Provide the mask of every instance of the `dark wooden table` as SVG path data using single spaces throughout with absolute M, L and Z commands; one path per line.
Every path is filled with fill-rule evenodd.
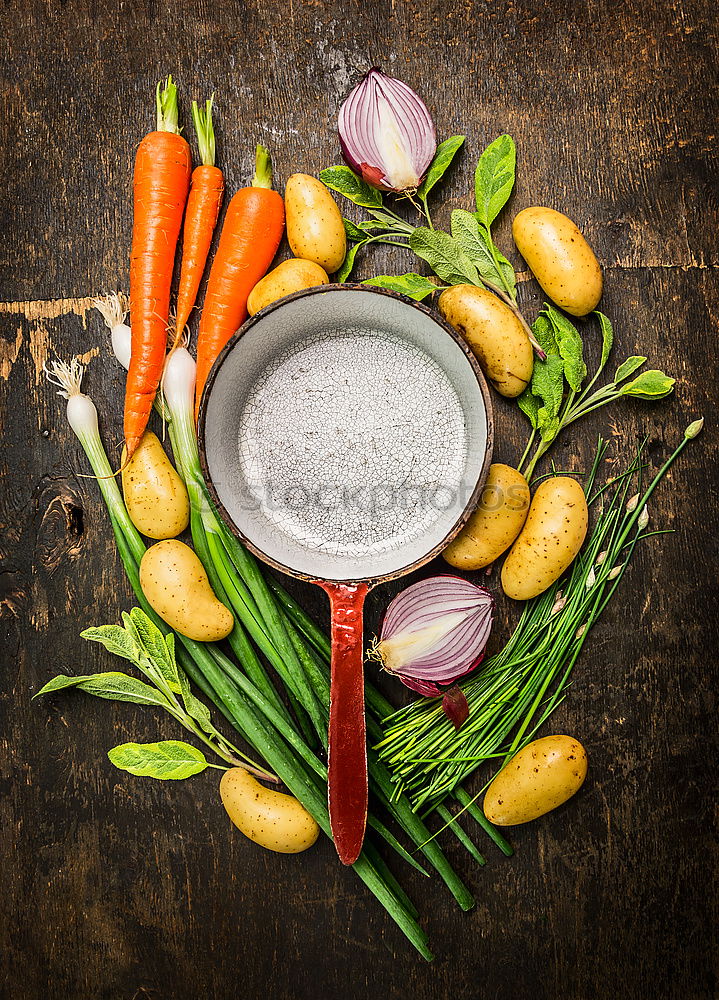
M 713 996 L 712 781 L 715 774 L 716 538 L 717 218 L 711 168 L 716 166 L 716 5 L 698 0 L 516 0 L 510 3 L 323 3 L 318 0 L 198 3 L 8 0 L 2 14 L 1 372 L 2 376 L 2 638 L 0 975 L 7 999 L 83 1000 L 384 997 L 598 1000 L 656 997 L 701 1000 Z M 110 668 L 110 658 L 77 638 L 82 626 L 114 621 L 132 602 L 95 484 L 76 475 L 88 469 L 41 368 L 51 354 L 83 356 L 108 447 L 118 455 L 123 381 L 90 298 L 127 284 L 131 163 L 136 143 L 152 121 L 154 84 L 170 70 L 180 83 L 185 122 L 189 98 L 217 92 L 218 148 L 231 190 L 248 181 L 255 142 L 271 146 L 279 185 L 293 171 L 315 172 L 339 158 L 334 124 L 340 101 L 364 70 L 376 63 L 417 87 L 428 101 L 441 135 L 467 133 L 466 151 L 444 187 L 438 222 L 447 222 L 450 206 L 470 207 L 471 174 L 478 151 L 500 132 L 511 132 L 518 145 L 518 183 L 496 237 L 511 255 L 511 214 L 532 203 L 550 204 L 576 219 L 598 253 L 607 278 L 603 307 L 615 322 L 619 354 L 640 353 L 678 378 L 675 397 L 654 406 L 629 401 L 596 415 L 556 446 L 559 467 L 583 469 L 601 430 L 624 456 L 648 433 L 650 462 L 659 464 L 691 418 L 704 412 L 711 426 L 666 479 L 651 510 L 654 525 L 675 530 L 640 549 L 622 588 L 585 648 L 568 697 L 549 728 L 581 737 L 592 761 L 587 783 L 575 802 L 542 821 L 511 831 L 517 854 L 507 861 L 489 844 L 490 864 L 480 872 L 451 841 L 447 852 L 477 893 L 476 911 L 459 913 L 438 881 L 404 877 L 424 914 L 439 961 L 425 966 L 354 876 L 340 867 L 326 839 L 305 856 L 267 854 L 233 831 L 219 803 L 214 773 L 172 785 L 120 774 L 106 761 L 106 749 L 119 741 L 177 736 L 171 721 L 145 710 L 70 694 L 31 704 L 30 696 L 52 673 Z M 497 458 L 515 462 L 527 429 L 508 404 L 497 401 Z M 358 275 L 407 270 L 413 262 L 391 247 L 363 258 Z M 320 621 L 327 621 L 323 595 L 303 586 L 295 590 Z M 520 300 L 532 317 L 543 301 L 534 281 L 523 280 Z M 371 595 L 369 629 L 399 584 Z

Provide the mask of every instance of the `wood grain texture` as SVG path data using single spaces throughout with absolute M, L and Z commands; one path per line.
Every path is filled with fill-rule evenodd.
M 666 1000 L 706 1000 L 715 995 L 715 839 L 712 832 L 717 628 L 717 437 L 715 427 L 719 293 L 717 279 L 715 6 L 703 0 L 520 0 L 492 4 L 476 0 L 329 4 L 313 0 L 196 3 L 11 0 L 3 6 L 0 238 L 0 416 L 5 445 L 0 463 L 0 599 L 4 669 L 0 692 L 0 991 L 11 1000 L 139 1000 L 360 998 L 367 996 L 509 1000 L 638 1000 L 652 993 Z M 444 187 L 436 222 L 446 223 L 451 207 L 470 207 L 473 158 L 499 131 L 511 132 L 519 149 L 518 185 L 496 239 L 511 256 L 510 216 L 530 203 L 548 203 L 577 219 L 606 270 L 604 309 L 616 324 L 616 357 L 640 352 L 679 378 L 675 398 L 654 406 L 627 400 L 568 432 L 553 451 L 558 467 L 579 470 L 587 464 L 597 432 L 611 433 L 621 455 L 648 433 L 650 460 L 657 465 L 692 417 L 704 412 L 710 426 L 669 475 L 651 508 L 652 524 L 675 529 L 639 551 L 620 591 L 586 646 L 572 686 L 551 727 L 580 737 L 589 749 L 590 772 L 582 794 L 545 820 L 512 831 L 517 854 L 507 861 L 488 845 L 489 865 L 480 872 L 450 840 L 447 853 L 478 895 L 475 912 L 460 914 L 437 881 L 402 872 L 402 880 L 421 907 L 439 962 L 424 966 L 355 877 L 338 864 L 326 840 L 303 856 L 271 856 L 231 831 L 211 773 L 177 784 L 153 783 L 114 771 L 104 754 L 115 742 L 178 736 L 172 722 L 143 709 L 65 695 L 30 704 L 29 697 L 54 671 L 83 672 L 109 667 L 110 658 L 77 637 L 86 624 L 115 620 L 131 601 L 99 496 L 64 419 L 63 404 L 42 380 L 42 365 L 51 353 L 83 355 L 109 451 L 119 455 L 123 384 L 91 297 L 127 284 L 131 164 L 136 144 L 151 123 L 154 82 L 170 70 L 178 77 L 186 122 L 191 98 L 217 93 L 218 150 L 230 191 L 249 180 L 255 142 L 271 146 L 279 185 L 294 170 L 313 172 L 339 159 L 334 124 L 339 103 L 361 72 L 377 63 L 420 89 L 442 134 L 467 133 L 467 148 Z M 516 462 L 527 429 L 510 404 L 497 399 L 498 460 Z M 358 276 L 406 270 L 414 263 L 392 247 L 361 258 Z M 366 607 L 370 631 L 402 581 L 373 591 Z M 312 587 L 292 586 L 304 605 L 327 624 L 325 598 Z M 522 304 L 533 317 L 543 300 L 535 282 L 521 283 Z M 506 634 L 510 617 L 504 608 L 494 641 Z

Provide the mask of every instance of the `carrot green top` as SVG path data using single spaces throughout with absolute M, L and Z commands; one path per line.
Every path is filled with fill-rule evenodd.
M 260 143 L 256 148 L 256 168 L 254 178 L 252 182 L 252 187 L 265 188 L 272 189 L 272 169 L 271 158 L 268 149 Z
M 161 80 L 157 85 L 156 92 L 157 126 L 157 131 L 179 132 L 178 121 L 177 89 L 170 74 L 163 87 Z
M 201 163 L 207 166 L 215 166 L 215 139 L 212 118 L 212 110 L 214 95 L 205 102 L 205 109 L 201 111 L 196 101 L 192 101 L 192 117 L 197 137 Z

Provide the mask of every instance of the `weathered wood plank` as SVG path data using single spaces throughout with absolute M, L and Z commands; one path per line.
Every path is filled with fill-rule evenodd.
M 386 2 L 332 6 L 301 0 L 185 4 L 32 3 L 8 3 L 2 12 L 5 113 L 0 120 L 6 189 L 0 201 L 0 417 L 6 444 L 0 464 L 0 602 L 5 667 L 0 692 L 1 983 L 7 997 L 88 998 L 305 997 L 474 997 L 644 998 L 649 988 L 668 1000 L 712 997 L 711 772 L 705 751 L 715 729 L 711 674 L 717 635 L 716 577 L 717 435 L 712 426 L 676 467 L 652 504 L 652 523 L 676 529 L 640 550 L 619 596 L 591 637 L 554 727 L 580 736 L 589 746 L 591 769 L 583 794 L 545 821 L 513 831 L 517 855 L 506 861 L 488 846 L 489 866 L 479 873 L 450 842 L 448 854 L 478 893 L 477 911 L 460 915 L 437 882 L 402 873 L 444 961 L 425 968 L 353 875 L 340 869 L 327 842 L 296 858 L 268 855 L 231 832 L 210 774 L 170 787 L 114 772 L 104 754 L 117 741 L 177 736 L 171 721 L 136 708 L 65 695 L 31 705 L 29 696 L 56 670 L 89 671 L 110 659 L 77 638 L 81 626 L 115 619 L 131 602 L 97 490 L 63 418 L 63 404 L 43 382 L 42 365 L 51 352 L 83 355 L 109 450 L 119 454 L 122 378 L 91 300 L 99 291 L 126 286 L 130 218 L 127 196 L 133 148 L 151 120 L 153 83 L 172 69 L 187 99 L 217 90 L 220 152 L 232 187 L 247 181 L 255 141 L 271 145 L 280 182 L 296 169 L 315 171 L 338 158 L 333 122 L 340 99 L 362 70 L 377 62 L 417 86 L 427 98 L 442 134 L 466 131 L 468 151 L 448 179 L 437 221 L 470 199 L 472 156 L 501 130 L 513 133 L 520 149 L 518 189 L 497 233 L 508 253 L 511 212 L 537 200 L 559 206 L 582 223 L 608 272 L 603 307 L 615 322 L 618 356 L 640 352 L 679 378 L 676 398 L 653 407 L 632 400 L 592 417 L 556 446 L 559 467 L 582 469 L 598 432 L 612 433 L 624 454 L 646 433 L 655 465 L 696 413 L 714 414 L 718 296 L 715 203 L 709 184 L 716 161 L 715 14 L 707 3 L 594 0 L 580 8 L 555 0 L 507 5 Z M 516 462 L 527 429 L 508 403 L 497 400 L 498 459 Z M 389 248 L 362 259 L 358 275 L 406 269 L 412 261 Z M 325 597 L 308 586 L 290 585 L 323 623 Z M 370 595 L 369 629 L 376 627 L 382 607 L 403 582 Z M 537 286 L 527 279 L 520 292 L 530 316 L 542 305 Z

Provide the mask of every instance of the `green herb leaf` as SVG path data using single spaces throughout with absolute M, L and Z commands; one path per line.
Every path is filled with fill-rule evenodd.
M 348 279 L 353 269 L 357 252 L 369 241 L 365 238 L 361 241 L 351 246 L 348 250 L 343 263 L 335 275 L 336 281 L 343 282 Z
M 34 697 L 71 687 L 75 687 L 87 693 L 104 699 L 143 704 L 155 705 L 167 709 L 171 706 L 161 692 L 141 681 L 125 673 L 112 671 L 88 675 L 70 676 L 61 674 L 49 681 Z
M 466 253 L 449 234 L 423 227 L 414 230 L 410 237 L 410 246 L 417 256 L 426 261 L 439 277 L 450 284 L 469 283 L 475 285 L 480 284 L 479 275 L 476 268 Z
M 474 214 L 461 209 L 455 209 L 451 216 L 451 235 L 474 263 L 482 279 L 506 289 L 514 296 L 516 291 L 516 278 L 514 270 L 510 263 L 492 242 L 487 230 L 481 229 Z
M 544 312 L 541 312 L 537 317 L 532 325 L 532 330 L 536 339 L 546 354 L 551 355 L 559 356 L 559 349 L 556 339 L 554 327 Z
M 347 239 L 354 242 L 366 240 L 366 233 L 359 225 L 348 219 L 343 217 L 343 222 Z
M 362 282 L 362 283 L 399 292 L 417 301 L 421 301 L 433 292 L 438 290 L 438 285 L 432 282 L 424 276 L 412 272 L 396 276 L 388 275 L 380 275 Z
M 564 361 L 564 374 L 571 389 L 575 392 L 579 392 L 587 373 L 587 369 L 583 359 L 583 343 L 580 335 L 572 323 L 561 313 L 551 306 L 545 306 L 545 312 L 553 327 L 556 342 L 559 353 Z
M 178 675 L 180 684 L 180 688 L 183 704 L 188 715 L 198 723 L 205 733 L 209 735 L 220 735 L 211 722 L 211 716 L 207 707 L 191 691 L 188 679 L 184 672 L 178 668 Z
M 614 383 L 617 384 L 627 379 L 647 361 L 647 357 L 637 356 L 631 356 L 619 365 L 614 377 Z
M 417 194 L 420 199 L 426 199 L 432 189 L 440 180 L 447 170 L 456 154 L 465 141 L 465 136 L 457 135 L 445 140 L 438 145 L 436 152 L 424 179 L 417 190 Z
M 559 427 L 558 417 L 562 402 L 564 390 L 564 361 L 560 356 L 553 354 L 548 354 L 546 361 L 535 360 L 531 384 L 531 390 L 533 394 L 541 399 L 543 405 L 537 411 L 537 426 L 544 440 L 550 440 L 558 433 Z
M 657 370 L 648 370 L 639 374 L 637 378 L 621 387 L 619 394 L 649 400 L 657 400 L 665 397 L 671 393 L 676 380 Z
M 343 195 L 356 204 L 366 208 L 381 208 L 383 203 L 381 193 L 358 177 L 349 167 L 342 165 L 336 165 L 325 169 L 320 172 L 320 180 L 329 188 Z
M 486 148 L 480 157 L 475 173 L 475 196 L 477 208 L 477 218 L 480 223 L 489 228 L 507 201 L 514 187 L 516 160 L 516 148 L 512 137 L 506 134 L 500 136 Z
M 607 316 L 597 310 L 595 313 L 599 321 L 602 334 L 602 350 L 600 362 L 597 375 L 602 371 L 607 361 L 613 345 L 614 336 L 613 335 L 613 328 L 611 323 Z
M 529 419 L 533 429 L 538 429 L 539 424 L 538 413 L 541 405 L 541 401 L 532 391 L 531 386 L 528 386 L 524 391 L 517 399 L 517 403 L 520 409 Z
M 134 635 L 119 625 L 108 625 L 95 628 L 89 628 L 80 633 L 82 638 L 102 644 L 110 652 L 136 664 L 142 655 L 142 651 Z
M 205 770 L 209 763 L 202 752 L 189 744 L 181 741 L 169 740 L 160 742 L 147 744 L 127 743 L 116 746 L 108 752 L 109 759 L 116 767 L 137 776 L 144 776 L 164 780 L 175 780 L 184 779 Z
M 131 609 L 128 617 L 134 627 L 143 649 L 149 660 L 173 693 L 180 693 L 180 688 L 177 666 L 174 653 L 174 639 L 171 646 L 166 643 L 164 635 L 145 613 L 142 609 L 136 607 Z

